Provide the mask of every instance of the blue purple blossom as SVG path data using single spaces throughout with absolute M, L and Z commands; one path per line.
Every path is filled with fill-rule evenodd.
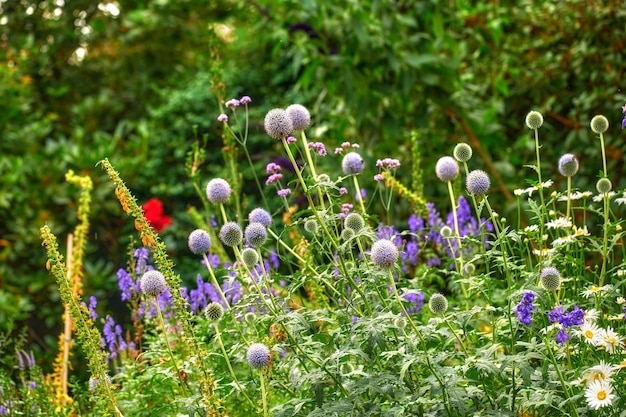
M 533 304 L 535 298 L 534 293 L 530 292 L 526 292 L 523 296 L 520 302 L 517 306 L 515 310 L 518 316 L 518 320 L 522 323 L 526 325 L 530 325 L 532 321 L 532 311 L 535 310 L 535 306 Z

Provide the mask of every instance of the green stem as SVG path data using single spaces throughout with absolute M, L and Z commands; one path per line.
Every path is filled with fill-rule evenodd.
M 256 406 L 255 404 L 246 393 L 237 378 L 233 369 L 227 353 L 225 349 L 224 345 L 219 328 L 217 323 L 213 323 L 216 334 L 216 336 L 225 360 L 233 381 L 239 390 L 254 409 Z
M 362 214 L 364 215 L 366 214 L 366 210 L 364 204 L 363 199 L 357 177 L 356 175 L 352 175 L 353 179 L 353 183 L 355 187 L 357 199 L 359 202 Z
M 260 380 L 261 392 L 263 408 L 263 413 L 265 417 L 269 417 L 269 412 L 267 399 L 267 395 L 265 385 L 265 377 L 264 379 L 263 371 L 261 371 L 260 374 Z
M 171 349 L 170 343 L 162 311 L 160 307 L 159 301 L 157 297 L 153 297 L 156 307 L 161 327 L 162 328 L 168 353 L 173 364 L 177 375 L 180 380 L 181 384 L 187 392 L 188 396 L 190 393 L 190 389 L 186 382 L 183 378 L 182 374 L 178 366 L 175 358 Z

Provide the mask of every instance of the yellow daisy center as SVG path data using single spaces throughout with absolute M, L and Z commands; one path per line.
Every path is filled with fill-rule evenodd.
M 594 337 L 594 333 L 590 330 L 586 330 L 585 332 L 585 336 L 590 339 L 592 339 Z
M 606 399 L 607 395 L 605 391 L 604 390 L 597 392 L 597 399 L 601 401 Z

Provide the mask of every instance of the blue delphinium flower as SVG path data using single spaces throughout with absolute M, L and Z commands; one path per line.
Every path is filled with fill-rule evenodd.
M 573 306 L 572 310 L 568 312 L 564 312 L 563 306 L 557 306 L 548 313 L 548 319 L 551 324 L 558 323 L 562 325 L 563 327 L 556 336 L 556 340 L 563 345 L 569 338 L 566 332 L 566 328 L 576 325 L 580 325 L 584 323 L 584 318 L 585 312 L 576 305 Z
M 624 115 L 624 119 L 622 121 L 622 129 L 626 128 L 626 105 L 625 105 L 623 106 L 622 107 L 622 111 Z
M 532 321 L 532 311 L 535 310 L 535 306 L 533 304 L 535 298 L 534 293 L 529 291 L 524 294 L 520 302 L 516 308 L 516 312 L 518 316 L 518 320 L 522 323 L 526 325 L 530 325 Z
M 410 306 L 406 309 L 408 314 L 411 315 L 421 313 L 424 303 L 425 296 L 423 292 L 420 291 L 418 294 L 413 292 L 405 294 L 403 297 L 404 300 L 409 302 Z
M 562 329 L 557 333 L 556 338 L 557 342 L 563 345 L 569 338 L 565 329 Z

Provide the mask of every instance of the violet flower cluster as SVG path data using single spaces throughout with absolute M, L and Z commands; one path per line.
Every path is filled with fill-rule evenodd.
M 526 325 L 530 325 L 532 321 L 532 311 L 535 310 L 535 306 L 533 304 L 535 297 L 534 293 L 529 291 L 524 294 L 520 302 L 517 306 L 515 311 L 518 316 L 518 320 L 522 323 Z
M 552 324 L 557 323 L 557 322 L 563 326 L 556 335 L 556 339 L 560 344 L 564 344 L 569 338 L 566 331 L 567 328 L 576 325 L 582 325 L 584 322 L 584 318 L 585 312 L 576 305 L 573 306 L 572 310 L 568 312 L 564 312 L 562 305 L 556 307 L 548 313 L 548 321 Z

